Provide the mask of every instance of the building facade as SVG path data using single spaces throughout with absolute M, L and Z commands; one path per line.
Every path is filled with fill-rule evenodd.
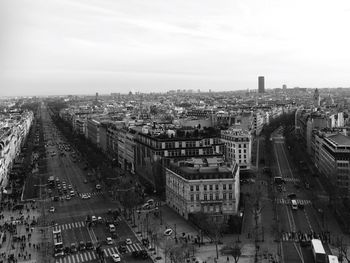
M 259 76 L 258 79 L 258 93 L 265 93 L 265 81 L 264 76 Z
M 171 208 L 187 220 L 193 214 L 201 212 L 206 214 L 213 218 L 216 222 L 227 221 L 230 216 L 237 215 L 238 211 L 240 191 L 239 178 L 239 166 L 234 163 L 230 166 L 226 166 L 222 158 L 194 158 L 183 161 L 173 162 L 166 170 L 166 202 Z
M 252 140 L 252 136 L 250 132 L 246 130 L 238 129 L 231 128 L 231 129 L 221 131 L 221 139 L 225 146 L 225 158 L 227 162 L 236 162 L 240 166 L 240 170 L 247 170 L 251 168 L 251 158 Z

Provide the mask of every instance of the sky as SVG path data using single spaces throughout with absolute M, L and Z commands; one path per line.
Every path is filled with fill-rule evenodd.
M 280 88 L 284 83 L 289 87 L 350 87 L 350 1 L 298 0 L 165 0 L 0 0 L 0 96 L 85 94 L 121 92 L 162 92 L 173 89 L 184 89 L 221 91 L 257 89 L 257 76 L 265 76 L 265 88 Z

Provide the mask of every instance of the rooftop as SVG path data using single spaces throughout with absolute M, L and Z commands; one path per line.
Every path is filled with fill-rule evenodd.
M 348 136 L 346 136 L 342 134 L 338 133 L 339 134 L 332 135 L 327 138 L 328 139 L 334 143 L 339 146 L 350 146 L 350 137 Z
M 237 164 L 230 166 L 224 162 L 222 158 L 214 157 L 210 158 L 194 158 L 184 161 L 174 162 L 169 165 L 168 169 L 174 172 L 180 176 L 188 180 L 198 180 L 221 179 L 233 179 L 236 172 L 238 168 Z

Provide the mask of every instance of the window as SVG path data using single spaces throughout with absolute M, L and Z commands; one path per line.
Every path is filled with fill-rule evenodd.
M 201 199 L 200 198 L 199 194 L 196 194 L 196 199 L 197 201 Z
M 190 191 L 193 191 L 194 189 L 193 185 L 190 186 Z
M 207 201 L 207 194 L 204 194 L 204 200 Z
M 209 190 L 212 191 L 213 189 L 213 185 L 209 185 Z
M 194 201 L 194 195 L 192 194 L 190 195 L 191 201 Z
M 196 185 L 196 191 L 199 191 L 199 185 Z
M 223 199 L 226 200 L 227 198 L 226 193 L 223 193 Z
M 232 190 L 232 184 L 229 184 L 229 190 Z
M 229 200 L 232 200 L 232 193 L 229 193 Z
M 207 189 L 207 185 L 204 185 L 204 191 L 208 190 Z
M 216 190 L 219 190 L 219 185 L 216 184 L 215 187 Z
M 226 190 L 226 184 L 223 184 L 223 190 Z
M 218 200 L 219 200 L 219 194 L 217 192 L 215 195 L 215 199 Z
M 213 200 L 213 194 L 210 194 L 210 200 Z

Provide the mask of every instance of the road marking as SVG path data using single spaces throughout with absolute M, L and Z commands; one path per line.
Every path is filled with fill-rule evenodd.
M 304 213 L 308 224 L 311 231 L 312 233 L 313 231 L 313 229 L 311 224 L 307 213 L 305 209 L 304 212 Z

